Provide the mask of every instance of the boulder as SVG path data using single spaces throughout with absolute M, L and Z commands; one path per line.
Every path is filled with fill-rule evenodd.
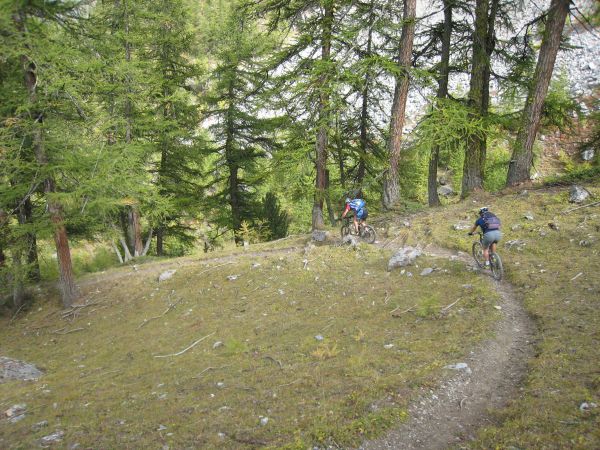
M 442 196 L 447 197 L 455 195 L 455 193 L 453 189 L 448 185 L 443 185 L 438 188 L 438 194 Z
M 38 369 L 38 368 L 31 364 L 5 357 L 0 357 L 0 383 L 11 379 L 26 380 L 36 380 L 44 374 Z
M 160 274 L 158 278 L 158 281 L 161 282 L 165 281 L 173 277 L 173 276 L 176 272 L 175 268 L 171 270 L 168 270 Z
M 327 231 L 321 230 L 314 230 L 312 233 L 312 240 L 316 242 L 325 242 L 327 239 L 328 235 Z
M 396 267 L 404 267 L 412 264 L 423 252 L 418 248 L 407 246 L 397 251 L 390 259 L 388 263 L 388 271 Z
M 351 247 L 355 247 L 358 246 L 359 242 L 359 240 L 357 236 L 352 235 L 348 234 L 349 235 L 344 236 L 342 240 L 342 244 L 347 244 L 353 246 Z
M 592 161 L 594 158 L 595 154 L 595 150 L 592 148 L 587 148 L 583 150 L 582 149 L 581 156 L 582 160 L 587 161 Z
M 573 185 L 570 190 L 569 202 L 574 203 L 581 203 L 585 201 L 590 195 L 589 191 L 582 187 L 577 185 Z

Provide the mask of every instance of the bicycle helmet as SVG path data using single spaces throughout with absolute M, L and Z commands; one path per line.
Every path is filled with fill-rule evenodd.
M 347 204 L 351 202 L 351 199 L 350 198 L 346 198 L 345 201 L 346 205 Z
M 483 207 L 479 209 L 479 214 L 481 215 L 485 213 L 486 212 L 488 212 L 488 207 Z

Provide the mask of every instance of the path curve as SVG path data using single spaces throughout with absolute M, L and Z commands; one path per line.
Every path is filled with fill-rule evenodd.
M 491 424 L 490 412 L 504 407 L 512 399 L 519 397 L 519 389 L 527 372 L 527 363 L 533 355 L 534 324 L 519 300 L 512 286 L 507 281 L 495 282 L 489 272 L 482 271 L 482 276 L 488 276 L 490 286 L 500 294 L 502 318 L 497 324 L 495 337 L 480 344 L 462 361 L 467 363 L 472 372 L 461 371 L 447 376 L 435 390 L 424 389 L 419 397 L 408 406 L 409 420 L 378 439 L 364 442 L 359 450 L 404 449 L 444 449 L 475 438 L 478 428 Z M 457 259 L 468 264 L 472 262 L 470 255 L 429 245 L 425 249 L 426 254 L 433 257 Z

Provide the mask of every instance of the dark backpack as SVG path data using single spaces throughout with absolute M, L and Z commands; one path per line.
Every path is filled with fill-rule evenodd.
M 485 224 L 485 231 L 493 230 L 497 230 L 500 229 L 501 223 L 500 219 L 492 213 L 488 212 L 486 212 L 483 216 L 483 220 Z

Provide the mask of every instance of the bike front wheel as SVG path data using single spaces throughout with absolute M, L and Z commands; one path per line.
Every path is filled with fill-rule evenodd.
M 490 266 L 492 273 L 494 279 L 498 281 L 502 280 L 503 274 L 503 267 L 501 259 L 499 255 L 495 253 L 490 253 Z
M 375 239 L 376 239 L 376 235 L 375 231 L 371 226 L 365 225 L 362 231 L 362 237 L 364 241 L 370 244 L 374 243 Z
M 342 239 L 349 234 L 350 234 L 350 229 L 349 225 L 343 225 L 341 228 L 341 235 Z
M 483 245 L 479 242 L 474 242 L 472 248 L 472 254 L 475 261 L 477 265 L 482 270 L 485 266 L 485 261 L 483 251 Z

